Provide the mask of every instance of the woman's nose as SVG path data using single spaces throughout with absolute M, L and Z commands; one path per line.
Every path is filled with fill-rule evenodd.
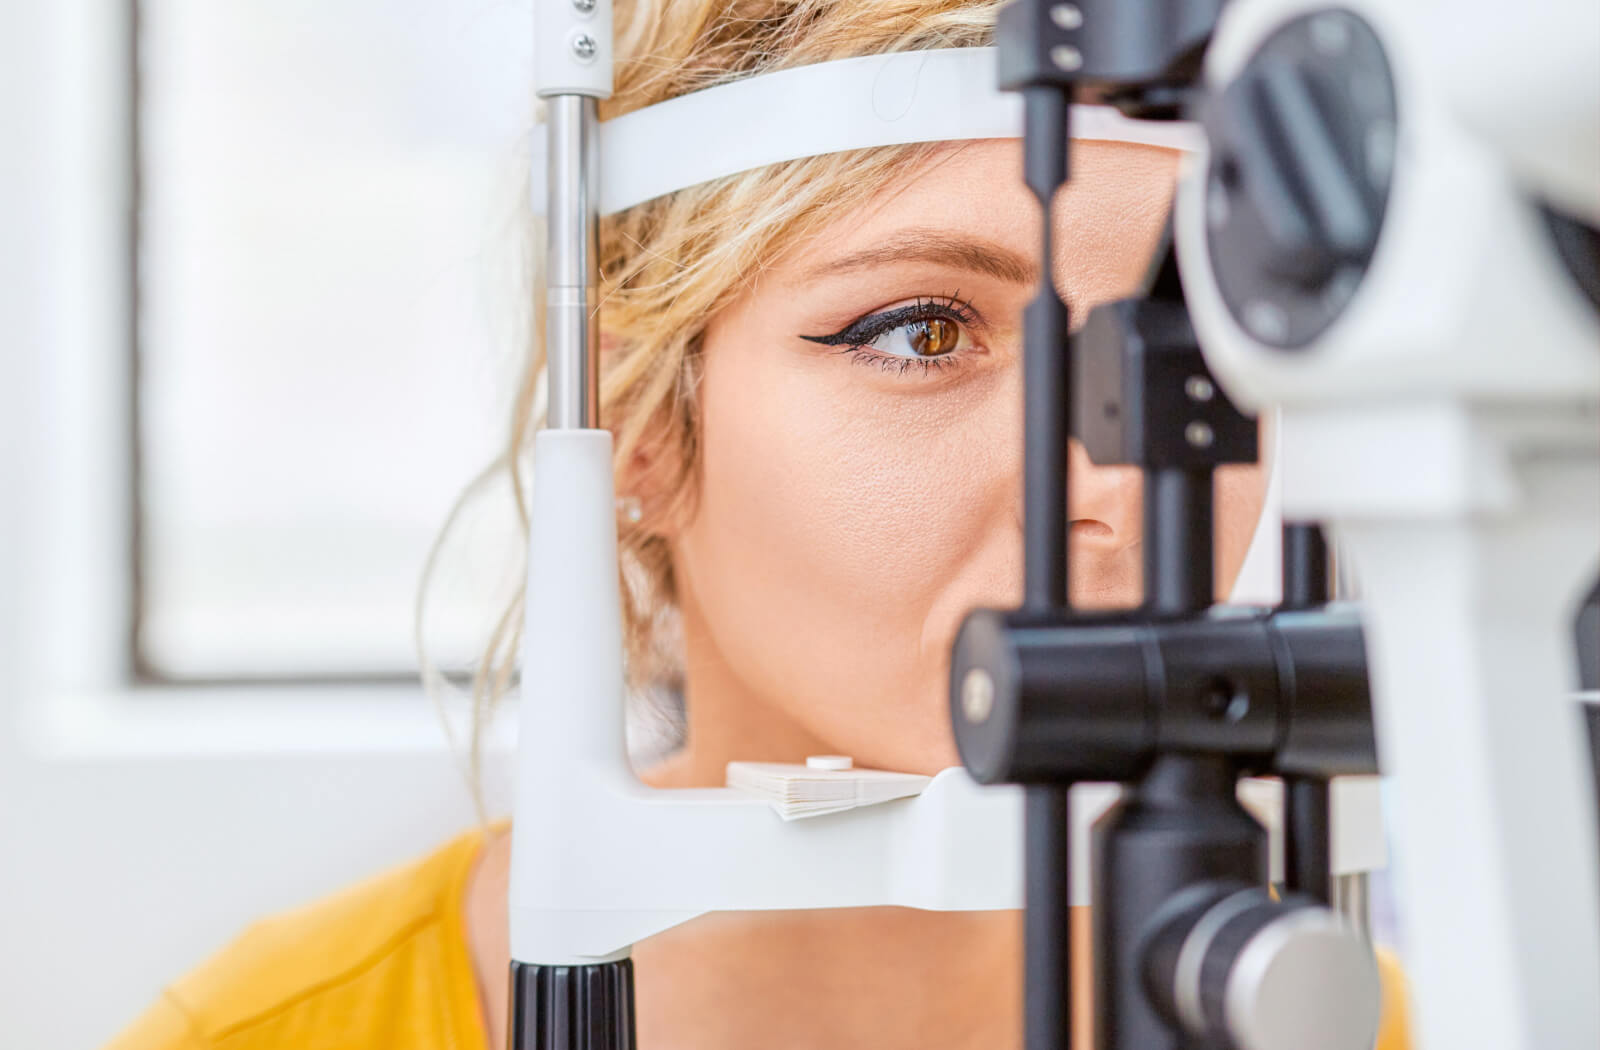
M 1074 439 L 1069 444 L 1069 491 L 1068 508 L 1073 543 L 1085 549 L 1111 554 L 1139 543 L 1142 524 L 1142 472 L 1135 466 L 1097 466 L 1089 458 L 1082 444 Z

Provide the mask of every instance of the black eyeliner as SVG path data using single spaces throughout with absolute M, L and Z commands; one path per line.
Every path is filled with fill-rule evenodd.
M 940 317 L 971 325 L 978 320 L 976 313 L 970 305 L 951 295 L 941 300 L 920 300 L 916 303 L 857 319 L 838 332 L 822 336 L 800 335 L 802 339 L 823 345 L 838 346 L 862 346 L 870 343 L 885 333 L 917 321 Z

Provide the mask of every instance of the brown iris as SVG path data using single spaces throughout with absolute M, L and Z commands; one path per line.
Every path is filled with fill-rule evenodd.
M 942 356 L 956 349 L 959 337 L 959 326 L 951 320 L 942 318 L 930 318 L 917 323 L 910 335 L 911 346 L 919 356 L 930 357 Z

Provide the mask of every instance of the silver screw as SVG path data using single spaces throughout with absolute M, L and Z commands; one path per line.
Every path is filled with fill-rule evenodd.
M 1185 383 L 1185 393 L 1194 402 L 1210 402 L 1215 395 L 1215 386 L 1208 377 L 1196 375 L 1188 378 Z
M 995 692 L 993 679 L 987 671 L 982 668 L 972 668 L 965 674 L 962 685 L 961 698 L 962 712 L 970 723 L 979 724 L 987 720 L 993 709 Z
M 598 52 L 598 44 L 594 37 L 584 31 L 573 37 L 571 45 L 573 53 L 581 60 L 586 61 L 592 60 Z
M 1078 49 L 1069 45 L 1059 45 L 1052 48 L 1050 52 L 1051 61 L 1060 69 L 1067 72 L 1079 71 L 1083 64 L 1083 56 Z
M 597 0 L 572 0 L 574 8 L 579 12 L 586 15 L 591 14 L 595 11 L 597 4 Z
M 1050 16 L 1053 23 L 1059 28 L 1065 30 L 1074 30 L 1083 26 L 1083 13 L 1076 5 L 1068 3 L 1054 4 L 1050 10 Z
M 1200 449 L 1209 448 L 1214 442 L 1214 432 L 1211 426 L 1202 421 L 1195 421 L 1188 424 L 1184 431 L 1186 441 L 1192 446 Z

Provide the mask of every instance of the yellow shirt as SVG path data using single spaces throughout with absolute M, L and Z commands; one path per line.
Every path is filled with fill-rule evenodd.
M 377 876 L 312 905 L 256 923 L 219 954 L 168 988 L 158 1002 L 106 1050 L 489 1050 L 463 923 L 463 893 L 485 835 L 476 830 L 456 838 L 429 856 Z
M 463 921 L 465 886 L 485 836 L 479 829 L 451 841 L 431 855 L 363 882 L 321 902 L 257 923 L 215 957 L 171 986 L 151 1009 L 105 1050 L 488 1050 Z M 1391 955 L 1379 952 L 1383 984 L 1383 1024 L 1376 1050 L 1408 1050 L 1404 981 Z

